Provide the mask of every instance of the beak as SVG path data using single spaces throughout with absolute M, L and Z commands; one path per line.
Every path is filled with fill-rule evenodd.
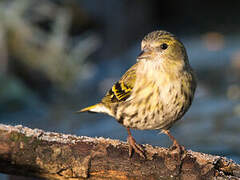
M 147 59 L 151 56 L 151 52 L 150 51 L 145 49 L 146 50 L 142 50 L 140 54 L 138 55 L 137 60 L 138 61 L 142 59 Z

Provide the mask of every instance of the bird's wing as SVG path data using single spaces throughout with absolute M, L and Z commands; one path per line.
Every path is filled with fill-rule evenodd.
M 106 104 L 118 102 L 124 101 L 127 99 L 128 99 L 132 92 L 132 90 L 134 86 L 136 78 L 136 70 L 137 64 L 135 64 L 124 74 L 120 80 L 113 85 L 111 89 L 110 89 L 102 100 L 103 103 Z

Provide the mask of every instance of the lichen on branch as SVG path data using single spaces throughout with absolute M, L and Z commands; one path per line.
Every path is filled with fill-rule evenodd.
M 94 138 L 83 136 L 77 136 L 51 132 L 45 132 L 42 130 L 29 128 L 21 126 L 11 126 L 0 124 L 0 172 L 3 173 L 52 179 L 83 179 L 87 178 L 92 179 L 147 179 L 180 179 L 213 179 L 240 179 L 240 166 L 232 161 L 220 156 L 214 156 L 196 152 L 188 151 L 181 157 L 173 150 L 157 147 L 153 147 L 149 145 L 143 145 L 146 152 L 146 158 L 144 159 L 135 153 L 132 158 L 128 158 L 128 147 L 126 143 L 116 140 L 101 138 Z

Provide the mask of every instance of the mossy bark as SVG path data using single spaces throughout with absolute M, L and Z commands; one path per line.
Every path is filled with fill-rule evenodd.
M 146 152 L 146 160 L 135 153 L 132 158 L 128 158 L 128 147 L 126 143 L 116 140 L 106 139 L 102 138 L 78 137 L 77 136 L 43 131 L 38 129 L 32 129 L 20 126 L 9 126 L 1 124 L 0 127 L 0 172 L 10 174 L 26 176 L 39 177 L 51 179 L 122 179 L 184 179 L 240 179 L 240 165 L 236 164 L 230 160 L 222 157 L 209 155 L 188 150 L 181 158 L 176 151 L 158 147 L 153 147 L 149 145 L 143 145 Z

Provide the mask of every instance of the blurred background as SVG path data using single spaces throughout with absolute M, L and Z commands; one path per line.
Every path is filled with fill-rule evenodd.
M 176 139 L 188 149 L 228 157 L 240 164 L 240 32 L 239 10 L 240 1 L 195 1 L 188 0 L 178 1 L 164 1 L 124 0 L 120 1 L 94 0 L 90 1 L 86 0 L 0 0 L 0 123 L 15 125 L 21 124 L 25 126 L 64 133 L 91 136 L 102 136 L 126 141 L 127 134 L 125 129 L 112 118 L 108 116 L 99 114 L 76 114 L 75 111 L 99 101 L 116 80 L 134 63 L 140 51 L 140 43 L 144 35 L 154 30 L 163 29 L 171 32 L 178 36 L 186 46 L 190 62 L 198 77 L 198 87 L 193 105 L 183 119 L 175 124 L 171 130 Z M 167 147 L 171 145 L 170 139 L 157 131 L 132 131 L 137 142 Z M 16 179 L 12 176 L 0 175 L 1 179 Z

